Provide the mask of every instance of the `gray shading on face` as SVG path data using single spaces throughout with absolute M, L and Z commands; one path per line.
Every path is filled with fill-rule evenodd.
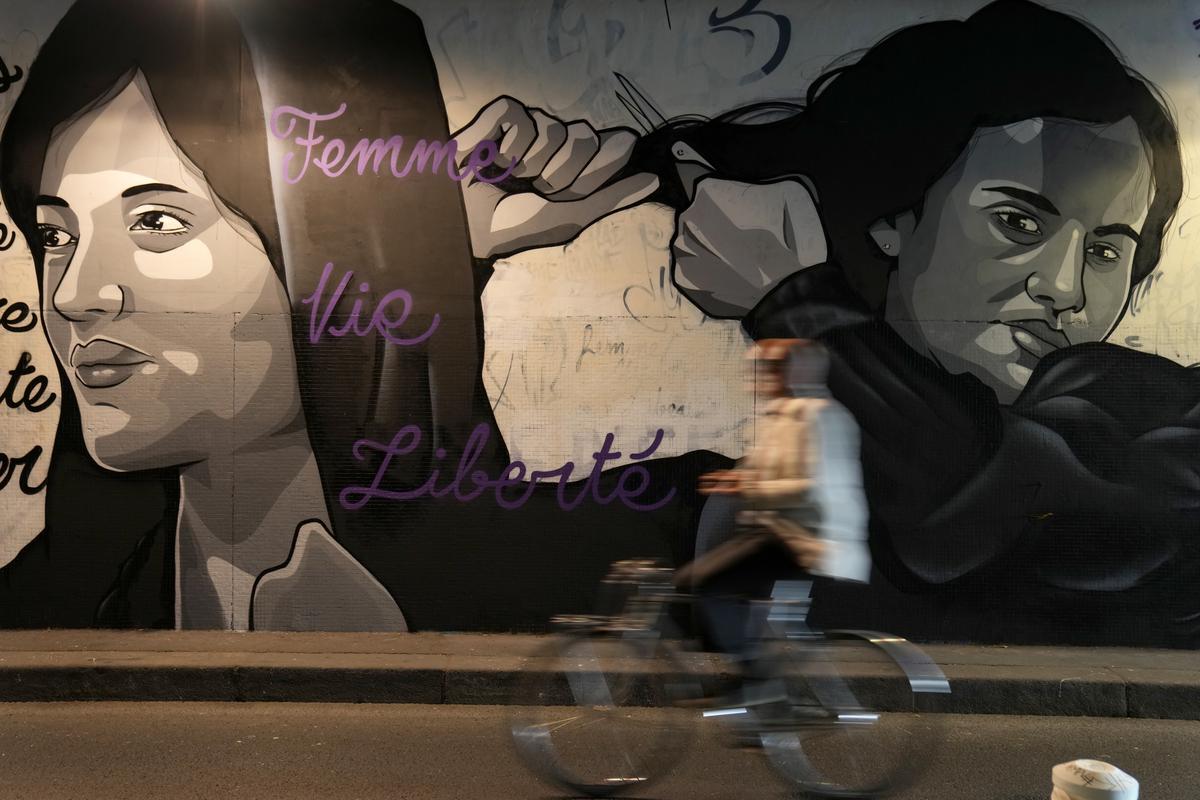
M 67 374 L 79 406 L 85 445 L 98 464 L 119 471 L 181 465 L 225 453 L 293 424 L 301 416 L 287 296 L 255 231 L 217 198 L 201 172 L 178 149 L 161 120 L 140 74 L 111 100 L 66 125 L 53 137 L 43 168 L 37 219 L 44 250 L 42 310 L 49 339 Z
M 919 219 L 908 212 L 891 223 L 878 222 L 871 235 L 898 260 L 889 288 L 885 318 L 909 343 L 953 373 L 972 373 L 995 391 L 1001 403 L 1013 403 L 1041 358 L 1063 346 L 1106 339 L 1121 318 L 1130 296 L 1134 255 L 1151 200 L 1151 171 L 1144 146 L 1132 118 L 1105 127 L 1057 119 L 1032 119 L 999 128 L 980 129 L 954 165 L 928 190 Z

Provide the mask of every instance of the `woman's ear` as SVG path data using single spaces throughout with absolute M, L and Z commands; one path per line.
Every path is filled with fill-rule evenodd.
M 896 257 L 900 254 L 906 241 L 910 239 L 916 224 L 915 215 L 911 212 L 905 212 L 894 217 L 881 218 L 873 223 L 867 231 L 878 248 L 885 256 Z

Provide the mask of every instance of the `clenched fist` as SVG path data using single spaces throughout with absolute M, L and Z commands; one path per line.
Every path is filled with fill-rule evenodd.
M 645 200 L 659 187 L 658 177 L 643 172 L 612 181 L 628 163 L 638 136 L 631 130 L 620 128 L 597 131 L 584 121 L 565 122 L 504 95 L 484 107 L 471 123 L 455 134 L 461 166 L 480 141 L 491 140 L 499 146 L 494 164 L 511 175 L 504 180 L 493 184 L 475 177 L 462 183 L 473 253 L 478 258 L 491 259 L 532 248 L 565 243 L 602 217 Z

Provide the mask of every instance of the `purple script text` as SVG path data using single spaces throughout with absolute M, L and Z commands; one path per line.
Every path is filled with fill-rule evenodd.
M 476 144 L 468 157 L 465 168 L 460 172 L 455 168 L 458 161 L 457 142 L 420 139 L 414 144 L 402 169 L 399 165 L 404 142 L 404 136 L 394 135 L 387 139 L 360 139 L 347 153 L 346 141 L 336 137 L 328 139 L 316 133 L 318 123 L 327 122 L 341 117 L 348 107 L 343 101 L 335 112 L 324 114 L 305 111 L 293 106 L 279 106 L 271 113 L 270 128 L 272 135 L 283 140 L 290 139 L 303 150 L 303 160 L 293 175 L 289 168 L 297 155 L 292 152 L 284 153 L 281 163 L 283 178 L 289 184 L 299 183 L 311 163 L 328 177 L 340 177 L 357 161 L 355 170 L 359 176 L 364 174 L 370 161 L 372 170 L 377 176 L 385 158 L 389 159 L 390 172 L 393 177 L 403 178 L 410 174 L 415 164 L 418 173 L 423 173 L 432 160 L 431 174 L 437 174 L 444 160 L 446 173 L 452 180 L 459 181 L 472 176 L 477 180 L 488 183 L 497 183 L 509 177 L 517 165 L 515 160 L 503 173 L 489 178 L 478 174 L 480 170 L 493 164 L 500 151 L 495 141 L 484 140 Z M 307 133 L 293 135 L 299 119 L 307 122 Z M 323 142 L 324 146 L 314 158 L 314 149 Z
M 375 330 L 390 343 L 403 346 L 411 346 L 419 344 L 430 338 L 440 324 L 440 315 L 435 313 L 427 330 L 416 338 L 402 338 L 390 332 L 405 323 L 411 311 L 412 297 L 410 293 L 402 289 L 391 290 L 380 299 L 371 315 L 370 322 L 364 327 L 360 327 L 359 322 L 363 303 L 362 298 L 355 299 L 352 310 L 344 325 L 339 328 L 329 327 L 329 320 L 353 277 L 353 271 L 346 271 L 322 310 L 322 300 L 334 266 L 332 262 L 328 262 L 324 268 L 318 285 L 313 294 L 302 299 L 302 303 L 312 306 L 309 325 L 309 342 L 317 344 L 325 332 L 336 337 L 342 337 L 351 332 L 361 337 Z M 399 317 L 394 319 L 387 316 L 386 309 L 392 302 L 401 302 L 402 308 Z M 359 290 L 364 294 L 370 290 L 369 282 L 359 283 Z
M 339 495 L 340 505 L 349 510 L 359 510 L 374 498 L 398 501 L 410 501 L 425 497 L 441 498 L 452 496 L 460 502 L 469 502 L 489 491 L 493 492 L 497 505 L 507 510 L 519 509 L 530 499 L 539 481 L 557 477 L 557 503 L 565 512 L 575 509 L 589 497 L 600 506 L 618 500 L 633 510 L 651 511 L 665 506 L 676 495 L 673 487 L 658 501 L 643 503 L 637 500 L 649 487 L 650 476 L 645 467 L 636 464 L 625 467 L 614 490 L 605 496 L 601 491 L 598 480 L 606 463 L 621 458 L 621 452 L 612 450 L 614 434 L 608 433 L 599 452 L 593 453 L 594 466 L 587 478 L 578 488 L 574 497 L 567 497 L 568 483 L 575 466 L 571 461 L 552 471 L 532 471 L 526 480 L 526 466 L 519 460 L 512 462 L 494 478 L 474 467 L 490 437 L 490 427 L 483 422 L 474 428 L 461 455 L 453 478 L 439 488 L 440 468 L 434 468 L 426 481 L 416 488 L 399 490 L 384 489 L 380 486 L 394 457 L 412 453 L 420 444 L 422 433 L 418 425 L 404 425 L 387 444 L 365 439 L 355 442 L 352 451 L 356 459 L 366 461 L 368 451 L 381 452 L 384 456 L 369 486 L 352 486 L 344 488 Z M 652 442 L 645 450 L 629 455 L 635 461 L 650 457 L 661 444 L 664 432 L 658 429 Z M 444 459 L 447 453 L 439 447 L 434 454 L 437 459 Z M 505 494 L 505 488 L 517 489 L 515 494 Z

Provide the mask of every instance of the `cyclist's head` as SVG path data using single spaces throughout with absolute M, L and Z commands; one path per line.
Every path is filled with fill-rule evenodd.
M 812 340 L 790 339 L 765 339 L 757 341 L 747 353 L 751 374 L 752 389 L 757 396 L 771 398 L 785 396 L 801 397 L 827 394 L 826 379 L 829 369 L 829 355 L 821 344 Z
M 830 364 L 828 352 L 819 342 L 812 340 L 795 340 L 789 349 L 785 372 L 785 382 L 790 394 L 795 397 L 820 396 L 828 393 L 826 382 Z
M 746 354 L 748 373 L 748 387 L 757 398 L 770 399 L 787 395 L 786 370 L 788 355 L 791 346 L 797 339 L 763 339 L 754 343 Z

